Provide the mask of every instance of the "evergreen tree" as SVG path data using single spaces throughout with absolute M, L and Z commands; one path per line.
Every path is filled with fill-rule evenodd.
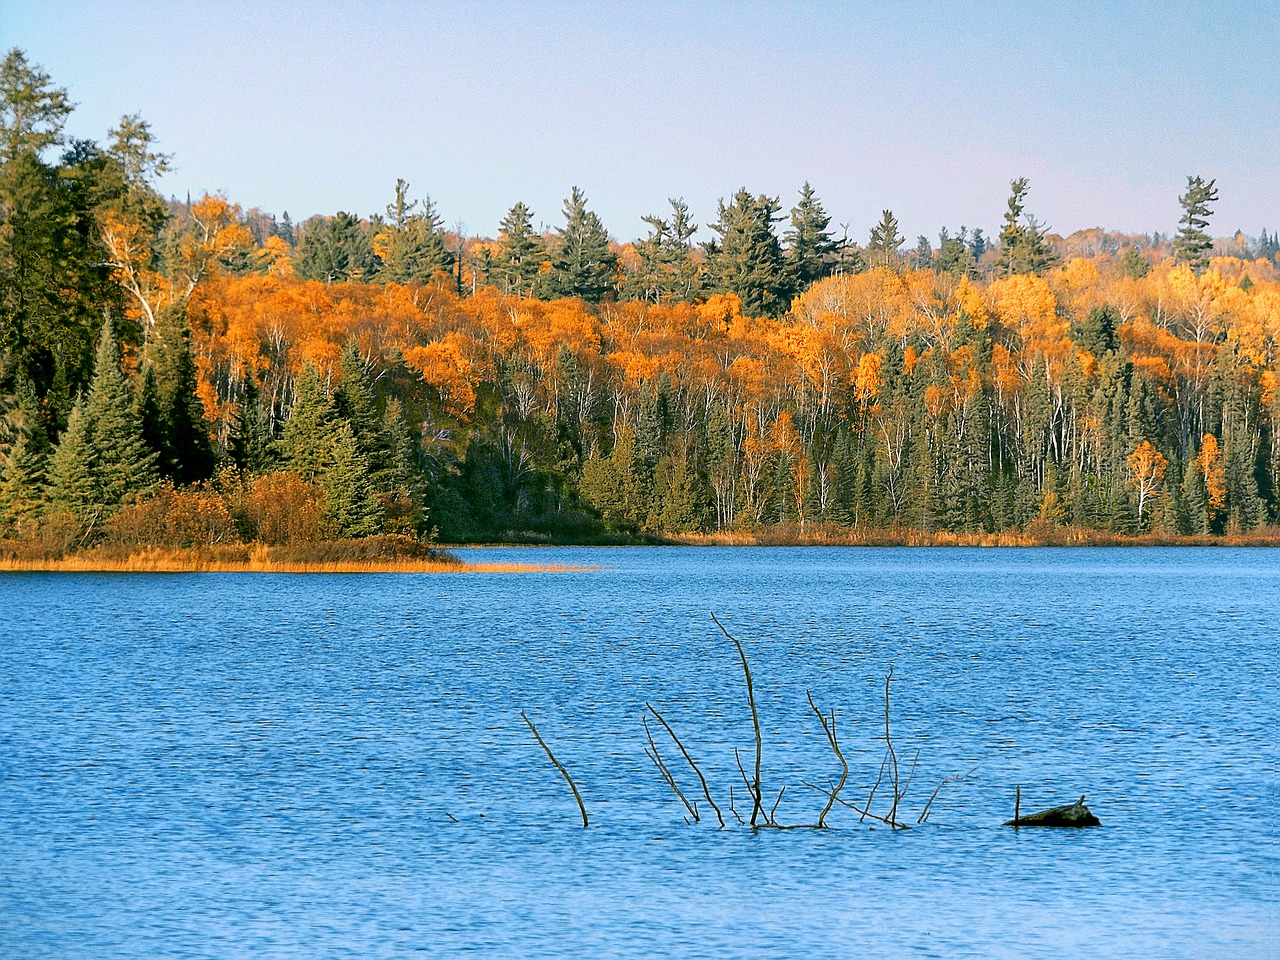
M 110 510 L 131 498 L 149 491 L 158 481 L 156 453 L 147 446 L 138 417 L 135 398 L 120 368 L 120 351 L 109 319 L 104 323 L 96 358 L 94 375 L 84 410 L 89 442 L 92 449 L 96 484 L 101 503 Z
M 384 282 L 426 284 L 437 273 L 449 273 L 455 260 L 445 245 L 442 221 L 429 197 L 420 202 L 407 199 L 408 183 L 398 178 L 395 187 L 395 199 L 387 208 L 387 222 L 373 240 L 374 250 L 382 263 L 377 277 Z
M 321 477 L 329 459 L 337 416 L 333 403 L 314 366 L 309 364 L 295 382 L 295 399 L 284 425 L 280 441 L 281 452 L 288 468 L 310 483 Z
M 261 401 L 260 393 L 256 381 L 248 377 L 243 385 L 237 411 L 227 443 L 227 456 L 238 471 L 248 475 L 259 475 L 269 471 L 275 461 L 269 419 Z
M 898 222 L 890 210 L 882 210 L 882 220 L 871 229 L 869 242 L 866 249 L 869 262 L 873 267 L 888 266 L 895 262 L 898 249 L 905 242 L 905 238 L 898 232 Z
M 931 243 L 927 236 L 918 234 L 916 247 L 913 253 L 912 264 L 915 269 L 929 269 L 933 264 L 933 251 Z
M 418 461 L 418 447 L 397 400 L 389 400 L 383 415 L 382 433 L 386 443 L 386 467 L 379 473 L 374 473 L 374 480 L 386 525 L 392 532 L 415 533 L 424 523 L 426 486 Z
M 0 536 L 11 535 L 36 516 L 43 506 L 49 456 L 51 448 L 34 388 L 25 378 L 19 382 L 15 408 L 4 419 L 8 442 L 7 452 L 0 460 Z
M 327 461 L 322 474 L 321 485 L 324 495 L 326 521 L 334 535 L 341 538 L 357 538 L 375 535 L 381 531 L 381 515 L 370 478 L 370 468 L 348 423 L 339 419 L 331 437 Z
M 10 49 L 0 64 L 0 164 L 7 163 L 23 153 L 38 155 L 49 147 L 63 142 L 62 132 L 66 119 L 74 109 L 65 89 L 52 86 L 50 77 L 38 66 L 30 64 L 22 50 L 15 47 Z
M 104 311 L 117 309 L 120 300 L 93 222 L 90 196 L 67 171 L 47 167 L 29 150 L 0 165 L 0 384 L 20 374 L 29 378 L 42 398 L 60 376 L 67 391 L 81 389 L 89 379 L 96 328 Z
M 341 356 L 339 366 L 341 377 L 333 397 L 335 411 L 350 424 L 362 452 L 376 469 L 383 457 L 385 446 L 370 365 L 360 351 L 358 342 L 353 338 L 348 341 Z
M 649 236 L 637 242 L 635 246 L 640 262 L 638 271 L 627 280 L 624 292 L 628 298 L 660 303 L 672 301 L 693 301 L 699 290 L 699 268 L 692 256 L 693 249 L 690 241 L 699 226 L 691 220 L 687 204 L 681 199 L 670 199 L 672 210 L 670 220 L 651 214 L 641 219 L 651 227 Z
M 78 400 L 73 407 L 66 426 L 49 460 L 48 471 L 47 504 L 50 511 L 70 513 L 84 530 L 90 530 L 103 513 L 102 500 L 96 480 L 97 465 L 95 452 L 89 433 L 83 402 Z
M 789 229 L 785 232 L 786 254 L 800 291 L 804 290 L 817 281 L 831 274 L 837 254 L 837 244 L 829 227 L 831 220 L 807 180 L 801 190 L 800 202 L 791 209 Z
M 174 304 L 161 311 L 147 344 L 148 369 L 154 377 L 161 432 L 159 468 L 162 476 L 183 485 L 205 480 L 212 475 L 216 460 L 202 403 L 197 392 L 198 377 L 190 342 L 191 335 L 184 305 Z
M 294 260 L 294 270 L 298 277 L 330 283 L 336 282 L 369 280 L 376 274 L 378 262 L 367 230 L 357 217 L 345 212 L 338 212 L 334 217 L 309 220 L 297 250 L 297 256 Z
M 719 220 L 710 226 L 721 238 L 705 245 L 710 292 L 736 294 L 742 301 L 744 313 L 750 316 L 780 315 L 789 307 L 794 288 L 794 281 L 774 229 L 779 208 L 778 200 L 764 195 L 753 196 L 744 188 L 739 189 L 728 206 L 721 200 L 718 207 Z
M 1205 230 L 1212 212 L 1211 204 L 1217 201 L 1218 195 L 1214 180 L 1204 181 L 1200 176 L 1188 176 L 1187 181 L 1187 192 L 1178 198 L 1183 210 L 1178 232 L 1173 241 L 1175 262 L 1188 264 L 1198 274 L 1208 266 L 1208 255 L 1212 248 L 1212 240 Z
M 940 273 L 944 272 L 951 273 L 958 277 L 976 278 L 978 274 L 976 259 L 967 240 L 968 235 L 966 227 L 961 226 L 957 235 L 952 235 L 944 226 L 939 235 L 939 250 L 933 267 Z
M 1000 252 L 995 266 L 1006 276 L 1028 273 L 1039 274 L 1055 264 L 1058 259 L 1051 247 L 1040 224 L 1029 214 L 1024 219 L 1025 200 L 1029 187 L 1029 181 L 1025 178 L 1018 178 L 1011 181 L 1011 194 L 999 239 Z
M 1133 279 L 1140 279 L 1146 276 L 1152 265 L 1150 260 L 1144 256 L 1135 248 L 1130 246 L 1125 248 L 1119 260 L 1119 268 L 1123 276 Z
M 551 252 L 551 269 L 547 285 L 547 295 L 554 297 L 579 297 L 591 303 L 598 303 L 614 290 L 614 277 L 617 266 L 617 256 L 609 249 L 609 237 L 597 215 L 587 209 L 585 193 L 575 186 L 564 203 L 565 226 L 559 230 Z
M 546 246 L 541 237 L 534 232 L 532 225 L 532 212 L 521 202 L 517 202 L 500 223 L 500 232 L 490 271 L 491 277 L 505 293 L 525 297 L 535 295 L 543 262 L 546 258 Z

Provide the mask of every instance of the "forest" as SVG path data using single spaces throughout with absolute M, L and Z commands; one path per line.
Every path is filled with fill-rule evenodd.
M 98 143 L 64 137 L 69 94 L 15 48 L 0 65 L 0 548 L 10 556 L 60 556 L 78 550 L 384 540 L 392 543 L 750 541 L 935 542 L 1016 534 L 1040 543 L 1271 536 L 1280 517 L 1280 238 L 1274 233 L 1210 235 L 1216 181 L 1189 175 L 1169 234 L 1133 235 L 1094 229 L 1058 236 L 1029 211 L 1030 183 L 1015 178 L 997 235 L 959 225 L 909 243 L 889 209 L 861 240 L 836 227 L 813 188 L 804 183 L 787 213 L 781 198 L 738 189 L 703 227 L 682 199 L 643 220 L 644 236 L 618 243 L 575 186 L 551 229 L 516 202 L 491 238 L 450 231 L 431 200 L 397 180 L 382 211 L 290 220 L 216 196 L 166 200 L 154 185 L 172 163 L 141 116 L 127 116 Z

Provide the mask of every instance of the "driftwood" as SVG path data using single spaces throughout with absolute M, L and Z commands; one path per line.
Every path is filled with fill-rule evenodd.
M 1017 804 L 1015 806 L 1015 818 L 1006 822 L 1003 826 L 1022 827 L 1057 827 L 1078 828 L 1100 826 L 1100 821 L 1084 804 L 1085 797 L 1081 796 L 1074 804 L 1056 807 L 1025 816 L 1020 816 Z M 1020 789 L 1018 798 L 1020 802 Z

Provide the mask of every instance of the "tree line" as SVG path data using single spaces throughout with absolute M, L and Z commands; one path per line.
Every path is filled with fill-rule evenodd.
M 171 163 L 140 116 L 124 117 L 102 144 L 63 138 L 68 96 L 16 49 L 0 68 L 0 533 L 13 542 L 52 537 L 64 548 L 110 541 L 134 545 L 363 538 L 386 532 L 469 541 L 521 536 L 565 540 L 821 526 L 972 533 L 1065 527 L 1121 533 L 1223 534 L 1275 523 L 1280 507 L 1277 236 L 1213 238 L 1206 232 L 1218 191 L 1213 181 L 1189 176 L 1176 234 L 1136 237 L 1091 230 L 1060 238 L 1027 212 L 1028 181 L 1015 179 L 998 236 L 962 227 L 908 245 L 889 209 L 860 245 L 838 230 L 808 183 L 787 218 L 778 199 L 742 189 L 720 203 L 706 243 L 683 200 L 644 220 L 648 235 L 627 244 L 614 241 L 577 187 L 565 201 L 562 226 L 539 232 L 526 205 L 514 204 L 493 240 L 446 230 L 432 202 L 398 180 L 383 214 L 362 218 L 344 212 L 295 224 L 214 196 L 166 202 L 153 185 Z

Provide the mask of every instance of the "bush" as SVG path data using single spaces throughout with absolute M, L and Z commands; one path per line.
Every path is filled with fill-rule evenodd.
M 242 491 L 237 506 L 237 512 L 245 538 L 270 545 L 284 545 L 322 540 L 323 495 L 316 486 L 305 481 L 295 474 L 283 471 L 265 475 L 256 479 L 248 489 Z

